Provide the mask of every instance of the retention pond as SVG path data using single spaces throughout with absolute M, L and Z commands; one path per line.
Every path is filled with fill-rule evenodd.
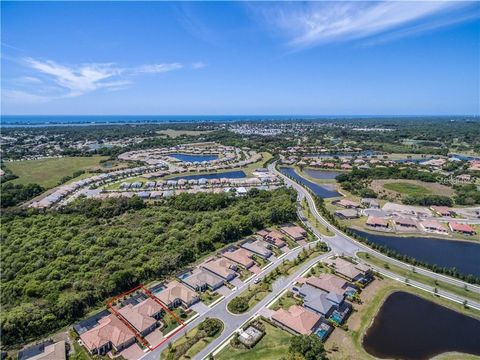
M 394 292 L 385 301 L 363 339 L 363 346 L 366 351 L 377 358 L 382 358 L 412 360 L 419 360 L 428 359 L 442 353 L 449 352 L 455 352 L 471 354 L 480 356 L 480 321 L 474 318 L 465 315 L 406 292 Z

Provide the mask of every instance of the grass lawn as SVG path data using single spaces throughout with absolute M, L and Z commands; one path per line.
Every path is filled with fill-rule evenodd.
M 402 268 L 395 265 L 388 264 L 380 259 L 377 258 L 371 255 L 367 258 L 365 253 L 362 252 L 357 254 L 360 258 L 378 267 L 387 269 L 387 270 L 397 274 L 404 277 L 408 277 L 409 279 L 414 280 L 433 287 L 444 290 L 465 298 L 474 300 L 478 302 L 480 299 L 480 294 L 470 291 L 466 290 L 462 287 L 460 287 L 444 282 L 438 280 L 435 284 L 435 280 L 427 276 L 422 275 Z
M 310 224 L 316 228 L 320 233 L 320 234 L 328 236 L 333 236 L 333 234 L 328 228 L 323 225 L 321 225 L 316 217 L 314 217 L 310 210 L 306 201 L 305 199 L 303 202 L 302 200 L 302 207 L 303 213 L 307 218 Z
M 165 335 L 180 326 L 180 324 L 174 316 L 169 313 L 166 313 L 163 319 L 165 325 L 162 329 L 162 333 Z M 186 311 L 179 307 L 173 310 L 174 314 L 179 318 L 185 323 L 189 318 L 193 317 L 196 313 L 192 310 Z
M 91 157 L 71 157 L 31 160 L 15 161 L 6 163 L 6 167 L 12 171 L 19 178 L 12 180 L 12 183 L 19 184 L 23 184 L 36 183 L 46 188 L 51 188 L 57 185 L 62 178 L 68 176 L 72 176 L 74 172 L 82 170 L 87 170 L 98 167 L 101 161 L 109 158 L 105 156 L 93 156 Z
M 186 353 L 181 356 L 176 356 L 175 352 L 172 354 L 171 359 L 190 359 L 193 357 L 204 348 L 211 342 L 221 334 L 223 330 L 223 322 L 222 324 L 222 330 L 218 331 L 217 335 L 212 337 L 203 337 L 197 340 L 194 345 L 189 348 Z M 198 335 L 199 330 L 198 326 L 188 332 L 172 344 L 173 349 L 177 348 L 191 339 Z M 169 358 L 170 349 L 168 348 L 163 351 L 161 355 L 161 359 L 165 359 Z M 220 323 L 220 320 L 215 319 Z
M 394 182 L 390 183 L 387 183 L 383 185 L 386 189 L 404 194 L 413 196 L 430 194 L 431 192 L 430 190 L 420 185 L 411 183 L 403 182 Z
M 303 304 L 302 300 L 298 299 L 294 297 L 292 292 L 289 291 L 278 299 L 271 307 L 272 310 L 277 310 L 281 308 L 287 310 L 293 305 L 301 305 Z
M 213 292 L 209 290 L 208 290 L 201 294 L 200 299 L 204 304 L 208 306 L 209 305 L 221 297 L 222 295 L 216 292 Z
M 253 275 L 253 273 L 245 269 L 240 269 L 239 274 L 239 278 L 242 282 L 243 281 L 249 278 Z
M 198 136 L 206 134 L 212 132 L 209 130 L 202 131 L 196 130 L 181 130 L 167 129 L 165 130 L 157 131 L 157 133 L 161 135 L 165 135 L 172 138 L 176 138 L 182 136 Z
M 265 321 L 261 321 L 265 326 L 266 335 L 257 343 L 253 349 L 236 349 L 229 344 L 214 358 L 217 360 L 276 360 L 280 359 L 287 354 L 291 337 L 293 336 L 285 331 L 273 326 Z

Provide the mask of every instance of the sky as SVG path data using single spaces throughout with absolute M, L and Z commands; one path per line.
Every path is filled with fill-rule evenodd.
M 480 115 L 480 2 L 441 1 L 388 2 L 152 2 L 33 2 L 1 1 L 1 111 L 3 115 L 86 115 L 90 114 L 159 115 L 238 115 L 242 114 L 315 115 Z

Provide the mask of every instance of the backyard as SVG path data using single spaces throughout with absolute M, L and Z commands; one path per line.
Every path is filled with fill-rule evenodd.
M 265 327 L 265 336 L 251 349 L 237 349 L 230 344 L 225 347 L 219 354 L 215 356 L 215 360 L 255 360 L 259 359 L 266 360 L 276 360 L 280 359 L 288 353 L 289 346 L 291 335 L 287 332 L 276 327 L 265 321 L 262 321 Z
M 222 321 L 215 319 L 207 319 L 193 329 L 187 332 L 180 338 L 173 343 L 170 344 L 162 353 L 161 358 L 167 360 L 190 359 L 208 345 L 212 341 L 221 334 L 223 327 Z

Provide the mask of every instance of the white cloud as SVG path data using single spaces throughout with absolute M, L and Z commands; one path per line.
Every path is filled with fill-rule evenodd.
M 4 101 L 12 103 L 33 103 L 44 102 L 56 99 L 76 97 L 98 90 L 115 91 L 126 89 L 133 83 L 131 78 L 143 74 L 153 74 L 164 73 L 184 68 L 181 63 L 162 63 L 141 65 L 132 67 L 120 67 L 113 63 L 94 63 L 68 66 L 49 60 L 39 60 L 31 58 L 24 58 L 19 62 L 31 70 L 27 75 L 14 79 L 13 84 L 21 89 L 12 89 L 4 88 L 2 97 Z
M 164 73 L 184 68 L 183 67 L 183 65 L 179 63 L 163 63 L 159 64 L 155 64 L 147 65 L 140 66 L 134 69 L 134 71 L 142 73 Z
M 47 102 L 53 99 L 53 97 L 46 96 L 33 94 L 23 91 L 19 90 L 11 90 L 7 89 L 2 91 L 2 102 L 13 104 L 31 104 L 42 103 Z
M 201 69 L 207 66 L 206 65 L 206 64 L 202 62 L 195 62 L 193 63 L 192 64 L 192 68 L 195 69 Z
M 41 73 L 50 76 L 56 84 L 65 89 L 69 90 L 68 97 L 77 96 L 102 88 L 109 87 L 109 82 L 104 81 L 121 74 L 123 70 L 115 67 L 111 64 L 93 64 L 81 65 L 77 67 L 69 67 L 58 64 L 52 61 L 41 61 L 26 57 L 25 61 L 27 65 Z
M 269 24 L 287 34 L 289 38 L 288 45 L 294 48 L 304 48 L 330 42 L 368 38 L 396 30 L 407 28 L 420 22 L 424 24 L 435 19 L 429 29 L 445 26 L 453 23 L 453 19 L 458 17 L 458 21 L 465 21 L 465 15 L 462 11 L 467 9 L 471 10 L 472 3 L 467 3 L 451 1 L 396 1 L 374 2 L 353 1 L 349 2 L 327 2 L 285 3 L 274 6 L 257 5 L 253 7 L 253 11 Z

